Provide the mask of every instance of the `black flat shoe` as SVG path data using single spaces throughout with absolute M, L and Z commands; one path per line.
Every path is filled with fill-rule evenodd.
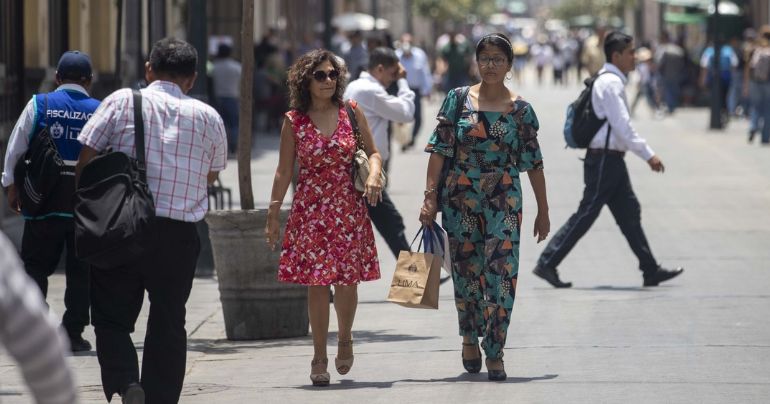
M 136 383 L 130 383 L 127 387 L 121 394 L 123 404 L 145 404 L 145 393 L 143 389 L 140 384 Z
M 91 344 L 80 335 L 69 335 L 71 352 L 75 353 L 76 352 L 84 352 L 93 350 Z
M 555 268 L 553 268 L 537 265 L 533 271 L 533 274 L 545 280 L 555 288 L 570 288 L 573 284 L 570 282 L 562 282 L 559 277 L 558 272 Z
M 488 380 L 493 381 L 504 381 L 508 378 L 504 368 L 504 364 L 502 359 L 500 359 L 501 366 L 503 366 L 503 369 L 490 369 L 489 364 L 491 359 L 487 358 L 486 362 L 488 371 Z
M 681 267 L 678 267 L 672 270 L 669 270 L 662 267 L 658 267 L 656 271 L 648 275 L 644 275 L 644 280 L 643 285 L 646 287 L 654 286 L 658 286 L 662 282 L 669 280 L 681 274 L 685 270 Z
M 482 367 L 481 360 L 481 352 L 479 348 L 478 349 L 478 344 L 468 343 L 463 343 L 462 346 L 476 346 L 478 354 L 478 358 L 468 359 L 462 358 L 462 362 L 465 369 L 468 373 L 479 373 Z

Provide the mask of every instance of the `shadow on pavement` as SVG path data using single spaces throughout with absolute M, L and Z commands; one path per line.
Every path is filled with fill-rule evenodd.
M 465 373 L 458 376 L 439 379 L 405 379 L 387 382 L 388 381 L 378 382 L 357 382 L 347 379 L 340 380 L 339 383 L 333 383 L 326 387 L 316 387 L 311 385 L 307 385 L 290 387 L 276 387 L 279 388 L 289 388 L 303 390 L 323 391 L 326 390 L 347 390 L 354 389 L 375 388 L 379 389 L 386 388 L 390 388 L 397 383 L 445 383 L 468 382 L 491 383 L 483 373 L 474 375 Z M 506 381 L 502 382 L 492 382 L 495 383 L 525 383 L 534 381 L 549 380 L 554 379 L 559 376 L 555 374 L 548 374 L 548 375 L 529 377 L 508 377 Z
M 599 285 L 601 286 L 589 287 L 574 287 L 570 289 L 577 290 L 600 291 L 627 291 L 648 292 L 652 290 L 650 288 L 640 287 L 632 287 L 630 286 L 626 287 L 606 285 Z
M 418 383 L 440 383 L 447 382 L 445 383 L 466 382 L 477 382 L 490 383 L 485 374 L 484 373 L 474 374 L 464 373 L 458 376 L 439 379 L 409 379 L 399 380 L 395 382 Z M 508 377 L 504 382 L 493 382 L 496 383 L 525 383 L 535 381 L 556 379 L 555 378 L 559 376 L 555 374 L 547 374 L 547 375 L 531 377 Z
M 256 349 L 305 346 L 312 346 L 312 337 L 309 335 L 304 337 L 275 340 L 251 341 L 232 341 L 221 339 L 198 339 L 192 338 L 188 339 L 187 350 L 189 351 L 219 354 L 234 354 L 249 350 Z M 354 344 L 358 343 L 362 344 L 381 342 L 393 342 L 416 341 L 436 339 L 438 337 L 432 336 L 425 336 L 391 333 L 393 330 L 363 330 L 353 332 Z M 330 332 L 328 336 L 328 341 L 333 344 L 336 344 L 337 332 Z

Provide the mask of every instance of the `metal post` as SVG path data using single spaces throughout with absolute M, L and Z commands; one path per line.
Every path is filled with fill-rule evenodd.
M 206 65 L 208 60 L 207 47 L 207 19 L 206 15 L 207 7 L 206 0 L 188 0 L 188 30 L 187 34 L 188 42 L 197 49 L 198 57 L 197 72 L 198 76 L 193 86 L 188 95 L 206 102 L 208 102 Z
M 323 42 L 325 49 L 332 50 L 332 38 L 333 34 L 332 27 L 332 19 L 334 12 L 334 6 L 332 0 L 324 0 L 324 4 L 323 7 L 324 11 L 323 18 L 324 23 Z
M 413 22 L 413 0 L 405 0 L 405 11 L 406 27 L 406 31 L 411 34 L 414 34 L 413 29 L 414 31 Z
M 378 15 L 378 0 L 371 0 L 371 14 L 375 21 L 375 25 L 374 30 L 377 30 L 376 19 L 377 21 Z
M 117 0 L 117 20 L 116 39 L 115 58 L 114 89 L 120 88 L 122 85 L 121 77 L 122 59 L 122 51 L 123 53 L 122 44 L 123 16 L 123 0 Z
M 711 78 L 712 82 L 710 129 L 723 129 L 722 112 L 722 105 L 723 101 L 721 96 L 722 88 L 720 69 L 721 50 L 722 46 L 718 25 L 719 25 L 719 6 L 720 0 L 714 0 L 714 6 L 715 8 L 713 16 L 711 31 L 714 54 L 712 64 L 713 74 Z

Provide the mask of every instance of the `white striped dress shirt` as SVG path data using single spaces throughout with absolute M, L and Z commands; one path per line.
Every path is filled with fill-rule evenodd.
M 212 107 L 196 99 L 186 96 L 175 83 L 157 80 L 141 91 L 144 126 L 148 185 L 155 201 L 157 216 L 188 222 L 197 222 L 203 218 L 208 209 L 207 176 L 209 172 L 218 172 L 225 168 L 227 160 L 226 137 L 222 119 Z M 85 126 L 78 138 L 81 143 L 98 151 L 110 148 L 135 157 L 133 105 L 132 89 L 120 89 L 106 98 Z

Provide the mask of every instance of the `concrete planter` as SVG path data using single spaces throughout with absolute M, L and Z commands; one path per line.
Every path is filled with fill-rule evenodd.
M 280 251 L 271 252 L 265 241 L 264 232 L 267 210 L 234 211 L 212 211 L 207 214 L 206 219 L 209 229 L 225 322 L 226 333 L 228 340 L 251 340 L 295 337 L 307 335 L 309 326 L 307 310 L 307 289 L 303 286 L 277 282 L 277 273 Z M 285 210 L 280 213 L 281 228 L 284 228 L 289 212 Z

